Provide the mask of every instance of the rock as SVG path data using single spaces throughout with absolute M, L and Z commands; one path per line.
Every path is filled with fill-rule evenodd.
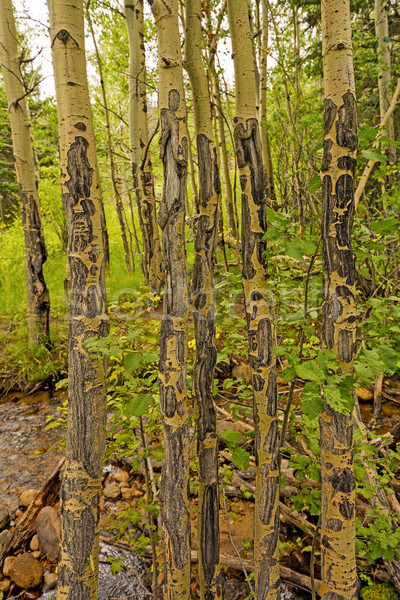
M 57 574 L 55 573 L 46 572 L 44 576 L 44 581 L 45 583 L 43 591 L 46 592 L 55 588 L 57 584 Z
M 9 530 L 8 529 L 4 529 L 0 534 L 0 546 L 5 545 L 9 540 L 11 536 L 11 534 Z
M 366 388 L 361 388 L 356 390 L 357 396 L 359 400 L 367 402 L 368 401 L 372 400 L 374 396 L 373 391 L 370 390 Z
M 8 577 L 10 572 L 10 570 L 13 564 L 16 559 L 14 556 L 9 556 L 5 558 L 3 565 L 3 575 L 6 577 Z
M 31 542 L 30 543 L 30 550 L 35 551 L 39 550 L 39 543 L 38 536 L 35 534 L 32 538 Z
M 14 514 L 15 519 L 17 519 L 23 515 L 24 513 L 24 511 L 20 509 L 17 509 L 15 512 L 15 516 Z
M 32 552 L 32 556 L 37 559 L 39 559 L 41 555 L 41 552 L 38 550 Z
M 0 509 L 0 532 L 6 529 L 10 523 L 11 518 L 6 508 L 2 507 Z
M 38 538 L 40 551 L 51 561 L 57 561 L 59 552 L 60 532 L 60 519 L 58 514 L 55 509 L 47 505 L 46 507 L 42 508 L 37 517 L 36 522 L 36 531 Z
M 232 377 L 236 379 L 242 378 L 247 384 L 251 383 L 252 375 L 251 366 L 243 362 L 238 363 L 240 364 L 234 366 L 232 370 Z
M 130 487 L 129 483 L 127 482 L 122 482 L 118 484 L 118 486 L 121 490 L 122 492 L 122 490 Z
M 21 493 L 19 497 L 19 505 L 24 507 L 27 508 L 36 497 L 38 492 L 36 489 L 28 489 Z
M 140 497 L 144 495 L 144 492 L 138 488 L 134 487 L 132 488 L 124 488 L 120 491 L 122 491 L 122 498 L 125 500 L 130 500 L 134 498 Z
M 250 467 L 246 470 L 242 470 L 238 471 L 238 475 L 243 479 L 249 481 L 254 480 L 256 477 L 256 468 L 254 467 Z
M 129 473 L 125 470 L 121 469 L 122 470 L 117 471 L 114 476 L 115 481 L 119 482 L 120 483 L 127 482 L 130 478 L 130 477 Z
M 44 569 L 40 562 L 29 553 L 25 553 L 17 556 L 10 569 L 10 577 L 14 583 L 23 589 L 28 589 L 36 587 L 42 582 Z
M 8 592 L 8 591 L 10 587 L 10 580 L 8 579 L 2 579 L 4 580 L 0 581 L 0 592 L 4 593 Z
M 280 490 L 280 496 L 284 498 L 290 498 L 298 494 L 299 492 L 299 490 L 293 486 L 286 486 Z
M 110 500 L 114 500 L 118 499 L 121 495 L 121 491 L 119 487 L 115 484 L 111 483 L 106 485 L 103 491 L 103 494 L 106 499 Z

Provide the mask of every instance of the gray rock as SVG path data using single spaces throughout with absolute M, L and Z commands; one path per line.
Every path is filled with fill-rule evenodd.
M 54 589 L 56 587 L 57 583 L 57 574 L 55 573 L 46 572 L 44 576 L 44 580 L 45 584 L 43 590 L 44 593 Z
M 60 519 L 56 510 L 49 506 L 42 508 L 37 517 L 36 522 L 36 531 L 38 538 L 40 551 L 51 561 L 57 561 L 59 552 L 60 532 Z
M 6 508 L 2 507 L 0 507 L 0 532 L 7 528 L 10 523 L 10 516 Z
M 118 499 L 121 495 L 121 491 L 119 487 L 115 484 L 111 483 L 106 485 L 103 491 L 103 495 L 106 499 L 110 500 L 114 500 Z

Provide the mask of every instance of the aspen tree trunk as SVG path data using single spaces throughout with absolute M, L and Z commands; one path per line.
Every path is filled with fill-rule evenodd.
M 267 0 L 262 0 L 262 34 L 260 54 L 260 115 L 261 135 L 263 155 L 263 162 L 265 170 L 265 176 L 268 193 L 268 197 L 274 205 L 276 198 L 274 184 L 272 159 L 270 149 L 269 138 L 267 128 L 267 67 L 268 45 L 268 5 Z
M 160 241 L 156 218 L 156 201 L 154 189 L 154 177 L 148 147 L 149 138 L 146 87 L 146 73 L 143 22 L 143 0 L 126 0 L 124 5 L 129 44 L 129 134 L 133 180 L 138 205 L 139 219 L 143 243 L 143 251 L 142 268 L 145 279 L 151 290 L 156 292 L 160 290 L 162 277 L 161 264 L 161 250 Z
M 0 59 L 4 84 L 9 108 L 15 169 L 21 203 L 21 208 L 25 242 L 25 273 L 28 303 L 28 321 L 29 343 L 50 345 L 49 332 L 49 315 L 50 305 L 49 292 L 45 282 L 42 269 L 47 257 L 47 252 L 44 238 L 38 190 L 35 171 L 35 160 L 30 136 L 28 110 L 26 99 L 26 93 L 21 74 L 16 31 L 11 0 L 0 0 Z
M 322 0 L 321 6 L 322 20 L 322 40 L 325 94 L 324 125 L 324 154 L 322 166 L 323 206 L 321 229 L 323 262 L 323 303 L 322 346 L 333 350 L 337 357 L 339 373 L 352 372 L 355 348 L 356 318 L 355 293 L 355 260 L 351 244 L 351 235 L 355 210 L 354 201 L 354 179 L 356 166 L 357 132 L 358 127 L 352 54 L 350 8 L 350 0 Z M 356 484 L 353 462 L 353 423 L 351 414 L 340 414 L 325 402 L 320 420 L 322 496 L 321 519 L 321 554 L 322 558 L 323 600 L 337 599 L 356 600 L 358 593 L 355 552 L 355 504 Z
M 110 122 L 107 95 L 103 76 L 102 63 L 93 27 L 90 11 L 90 0 L 87 4 L 86 11 L 87 19 L 92 38 L 95 51 L 97 65 L 100 78 L 100 83 L 102 94 L 106 129 L 107 145 L 107 149 L 109 157 L 111 179 L 113 188 L 115 205 L 120 228 L 125 258 L 126 268 L 129 274 L 132 270 L 130 260 L 129 249 L 124 218 L 124 210 L 121 196 L 119 192 L 117 178 L 116 167 L 112 145 Z
M 267 295 L 267 267 L 264 256 L 265 244 L 261 241 L 266 229 L 266 195 L 260 130 L 256 115 L 256 102 L 254 68 L 252 57 L 252 39 L 249 24 L 246 0 L 228 0 L 228 14 L 232 43 L 235 72 L 236 95 L 235 128 L 234 133 L 242 193 L 242 275 L 247 323 L 249 332 L 249 356 L 252 373 L 255 432 L 255 449 L 257 472 L 256 483 L 254 549 L 256 600 L 275 599 L 279 596 L 280 581 L 278 543 L 279 539 L 279 434 L 278 429 L 276 376 L 273 346 L 274 336 Z
M 105 258 L 102 203 L 85 61 L 83 5 L 81 0 L 72 4 L 67 0 L 49 0 L 50 32 L 58 114 L 62 194 L 68 229 L 68 261 L 70 276 L 70 317 L 68 359 L 69 386 L 66 460 L 61 493 L 61 549 L 58 570 L 58 600 L 94 600 L 97 596 L 99 525 L 99 504 L 101 488 L 101 474 L 105 444 L 106 406 L 105 365 L 103 360 L 91 359 L 83 345 L 86 340 L 106 336 L 109 328 L 105 287 Z
M 164 582 L 165 588 L 164 597 L 170 600 L 190 599 L 190 523 L 188 491 L 189 477 L 189 409 L 186 384 L 187 364 L 187 335 L 188 301 L 187 270 L 185 246 L 185 202 L 187 177 L 188 143 L 185 120 L 186 110 L 184 94 L 178 18 L 178 0 L 151 0 L 151 6 L 157 27 L 159 63 L 159 98 L 161 129 L 160 134 L 160 152 L 164 168 L 164 188 L 158 218 L 162 232 L 164 277 L 163 316 L 160 333 L 160 362 L 159 366 L 160 406 L 164 435 L 164 463 L 162 476 L 163 526 L 165 561 Z
M 378 80 L 380 114 L 381 122 L 388 111 L 390 103 L 390 92 L 389 88 L 391 83 L 391 63 L 390 46 L 388 41 L 389 37 L 388 14 L 388 4 L 387 0 L 375 0 L 375 34 L 378 40 L 378 61 L 379 65 Z M 394 124 L 394 118 L 392 115 L 387 123 L 386 128 L 385 135 L 393 140 L 395 139 Z M 390 145 L 388 149 L 388 157 L 390 162 L 396 162 L 396 151 L 394 146 Z
M 218 210 L 221 192 L 216 150 L 213 138 L 211 109 L 207 77 L 203 65 L 201 50 L 202 33 L 201 28 L 202 9 L 200 0 L 192 0 L 186 4 L 186 24 L 185 61 L 192 89 L 199 178 L 199 200 L 196 210 L 195 256 L 193 269 L 192 290 L 196 345 L 196 356 L 193 387 L 195 407 L 197 415 L 199 473 L 198 514 L 198 546 L 200 591 L 201 597 L 210 600 L 220 599 L 222 595 L 219 567 L 219 497 L 218 474 L 218 439 L 215 407 L 213 397 L 214 368 L 216 363 L 214 293 L 213 277 L 215 253 L 218 236 Z

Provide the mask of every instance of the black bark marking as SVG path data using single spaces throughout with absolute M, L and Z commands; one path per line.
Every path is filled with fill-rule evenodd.
M 321 546 L 322 544 L 325 548 L 332 549 L 332 547 L 330 543 L 329 539 L 327 535 L 324 535 L 321 540 Z
M 56 37 L 62 42 L 66 45 L 70 37 L 70 35 L 68 31 L 64 29 L 61 29 L 58 33 Z
M 91 507 L 87 506 L 77 513 L 64 509 L 63 514 L 64 525 L 62 532 L 68 531 L 68 534 L 63 535 L 62 543 L 62 547 L 66 548 L 75 574 L 82 577 L 87 566 L 88 566 L 95 536 L 96 522 Z M 80 533 L 85 530 L 85 537 Z
M 342 515 L 344 519 L 349 520 L 353 518 L 354 512 L 354 503 L 350 502 L 349 500 L 345 499 L 343 502 L 339 503 L 339 511 L 341 515 Z
M 357 131 L 358 125 L 356 101 L 353 92 L 352 94 L 349 89 L 342 97 L 343 99 L 343 103 L 338 112 L 338 119 L 336 123 L 336 140 L 339 146 L 347 148 L 352 151 L 356 150 L 358 146 L 358 140 Z
M 343 156 L 338 158 L 338 167 L 345 170 L 350 171 L 352 174 L 355 178 L 357 160 L 349 156 Z
M 340 361 L 347 363 L 351 362 L 354 355 L 354 346 L 353 335 L 352 331 L 344 330 L 340 330 L 338 334 L 338 340 L 337 345 L 338 357 Z
M 212 156 L 210 150 L 210 140 L 203 134 L 199 134 L 197 137 L 198 163 L 199 175 L 199 180 L 200 202 L 203 208 L 206 208 L 212 196 L 213 192 L 212 167 Z
M 342 492 L 348 494 L 354 490 L 356 486 L 356 480 L 355 476 L 353 472 L 350 468 L 345 468 L 343 469 L 336 469 L 330 477 L 328 477 L 328 480 L 332 486 L 334 492 Z
M 330 99 L 325 99 L 324 106 L 324 133 L 326 136 L 329 132 L 335 120 L 337 112 L 337 107 L 335 103 Z
M 278 401 L 277 396 L 276 368 L 274 366 L 269 373 L 268 383 L 266 395 L 267 403 L 267 415 L 271 417 L 275 416 L 277 412 Z
M 330 518 L 327 522 L 327 528 L 332 531 L 336 533 L 342 530 L 342 521 L 339 519 L 334 518 Z
M 335 187 L 337 199 L 337 208 L 344 209 L 353 200 L 354 190 L 354 180 L 352 176 L 348 174 L 340 175 L 336 183 L 336 187 Z
M 262 523 L 266 525 L 270 523 L 272 518 L 273 512 L 275 508 L 276 494 L 279 483 L 279 477 L 269 476 L 269 466 L 265 464 L 261 468 L 261 477 L 263 482 L 263 488 L 258 504 L 259 517 Z
M 263 379 L 260 375 L 256 374 L 253 374 L 252 378 L 252 382 L 254 390 L 257 391 L 261 391 L 263 388 L 265 383 L 265 379 Z
M 323 145 L 323 157 L 322 161 L 321 170 L 323 172 L 328 171 L 332 163 L 332 151 L 333 141 L 329 139 L 325 139 Z
M 86 126 L 83 122 L 79 122 L 75 124 L 74 127 L 75 128 L 78 130 L 82 131 L 86 131 Z
M 205 488 L 202 509 L 202 522 L 201 541 L 203 565 L 206 582 L 210 586 L 214 575 L 215 567 L 219 561 L 219 534 L 216 540 L 215 532 L 219 530 L 219 507 L 218 486 L 215 482 Z

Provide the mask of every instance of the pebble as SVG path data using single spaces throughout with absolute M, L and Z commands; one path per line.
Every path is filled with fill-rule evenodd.
M 10 516 L 6 508 L 2 507 L 0 509 L 0 532 L 7 528 L 10 523 Z
M 19 505 L 24 507 L 27 508 L 36 497 L 38 493 L 38 490 L 31 488 L 24 491 L 23 491 L 19 497 Z
M 14 556 L 9 556 L 5 558 L 3 565 L 3 571 L 2 571 L 4 576 L 7 577 L 9 576 L 10 570 L 13 564 L 16 559 Z
M 127 482 L 130 478 L 130 477 L 129 473 L 125 470 L 121 469 L 122 470 L 117 471 L 114 476 L 115 481 L 119 482 L 120 483 Z
M 0 592 L 4 593 L 8 592 L 8 591 L 10 587 L 10 580 L 8 579 L 2 579 L 4 580 L 0 581 Z
M 30 550 L 35 551 L 39 550 L 39 542 L 37 534 L 35 534 L 32 538 L 31 542 L 30 543 Z
M 45 584 L 43 591 L 46 592 L 55 588 L 57 584 L 57 574 L 55 573 L 46 572 L 44 576 L 44 580 Z
M 143 496 L 143 491 L 137 488 L 123 488 L 122 491 L 122 498 L 125 500 L 131 500 L 131 499 Z
M 42 582 L 44 570 L 40 562 L 29 553 L 25 553 L 17 556 L 10 569 L 10 577 L 14 583 L 23 589 L 28 589 L 36 587 Z
M 374 396 L 373 391 L 370 390 L 366 388 L 361 388 L 356 390 L 357 396 L 359 400 L 364 401 L 368 401 L 372 400 Z
M 106 499 L 110 500 L 114 500 L 118 499 L 121 495 L 121 491 L 119 487 L 115 484 L 111 483 L 106 485 L 103 491 L 103 494 Z
M 37 559 L 39 559 L 41 555 L 41 552 L 38 550 L 36 550 L 32 552 L 32 556 Z
M 56 510 L 53 507 L 47 506 L 42 508 L 37 517 L 36 522 L 36 531 L 39 543 L 39 548 L 44 555 L 51 561 L 57 561 L 59 552 L 60 532 L 60 519 Z
M 243 378 L 246 384 L 250 384 L 252 377 L 252 371 L 250 365 L 242 362 L 234 366 L 232 370 L 232 377 L 235 379 Z
M 4 545 L 4 544 L 8 543 L 9 539 L 10 539 L 11 535 L 10 531 L 8 529 L 4 529 L 0 534 L 0 546 Z

